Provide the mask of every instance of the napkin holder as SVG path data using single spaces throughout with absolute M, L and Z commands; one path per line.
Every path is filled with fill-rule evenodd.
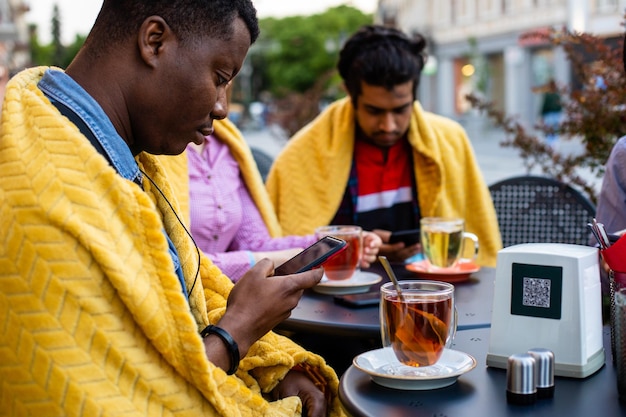
M 548 243 L 528 243 L 505 248 L 498 252 L 489 347 L 486 365 L 506 369 L 508 357 L 513 354 L 522 353 L 534 348 L 547 348 L 555 354 L 555 375 L 568 377 L 585 378 L 604 366 L 605 354 L 603 346 L 601 292 L 598 249 L 579 245 Z

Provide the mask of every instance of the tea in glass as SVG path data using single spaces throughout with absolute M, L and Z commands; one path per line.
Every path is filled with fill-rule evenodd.
M 416 367 L 433 365 L 438 361 L 445 347 L 449 346 L 456 329 L 456 321 L 454 315 L 454 286 L 447 283 L 435 281 L 400 281 L 399 285 L 402 293 L 402 300 L 391 282 L 381 286 L 381 331 L 383 347 L 390 346 L 398 360 L 405 365 Z
M 471 239 L 474 244 L 474 259 L 478 251 L 478 240 L 477 236 L 471 233 L 464 232 L 464 220 L 456 218 L 448 218 L 426 217 L 421 219 L 420 223 L 421 229 L 421 239 L 422 249 L 425 257 L 431 266 L 438 268 L 448 268 L 456 266 L 462 254 L 465 239 Z
M 346 248 L 341 252 L 335 255 L 323 264 L 326 277 L 330 280 L 346 280 L 352 277 L 359 266 L 362 247 L 362 228 L 358 226 L 350 226 L 336 225 L 334 226 L 326 226 L 317 228 L 315 233 L 318 238 L 326 236 L 333 236 L 347 242 Z

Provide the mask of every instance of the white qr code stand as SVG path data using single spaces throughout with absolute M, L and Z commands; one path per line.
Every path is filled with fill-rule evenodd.
M 545 348 L 553 351 L 555 359 L 555 375 L 569 377 L 584 378 L 594 373 L 604 365 L 602 309 L 598 250 L 588 246 L 548 243 L 528 243 L 505 248 L 498 252 L 489 347 L 486 361 L 488 366 L 506 369 L 508 356 L 517 353 L 524 353 L 531 348 Z

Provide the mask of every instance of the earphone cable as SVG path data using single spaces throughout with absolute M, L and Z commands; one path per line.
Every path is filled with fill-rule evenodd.
M 146 174 L 143 170 L 139 169 L 139 170 L 151 183 L 158 191 L 165 200 L 172 211 L 172 212 L 193 243 L 197 253 L 197 257 L 198 261 L 197 267 L 194 279 L 191 287 L 186 296 L 190 297 L 195 286 L 199 275 L 200 267 L 200 252 L 195 240 L 183 222 L 178 215 L 171 203 L 160 188 L 151 177 Z

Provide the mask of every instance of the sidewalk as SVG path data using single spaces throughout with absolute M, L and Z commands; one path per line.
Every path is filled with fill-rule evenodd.
M 241 129 L 244 137 L 250 146 L 260 149 L 272 157 L 275 158 L 285 145 L 287 142 L 288 138 L 280 128 L 275 126 L 270 126 L 259 129 Z
M 517 149 L 499 145 L 505 138 L 504 133 L 500 130 L 484 123 L 476 122 L 467 122 L 462 124 L 466 130 L 474 148 L 475 154 L 484 177 L 488 185 L 510 177 L 529 174 L 538 175 L 543 175 L 537 167 L 530 172 L 525 167 Z M 244 130 L 244 136 L 251 146 L 261 149 L 273 157 L 277 155 L 286 143 L 287 139 L 278 127 L 271 127 L 259 130 Z M 567 153 L 580 153 L 583 149 L 582 144 L 577 141 L 561 140 L 559 151 Z M 594 184 L 598 193 L 600 189 L 601 181 L 588 171 L 582 171 L 581 176 Z
M 492 126 L 478 123 L 469 123 L 464 125 L 475 151 L 476 157 L 487 184 L 491 184 L 510 177 L 529 174 L 543 176 L 541 169 L 537 167 L 529 171 L 525 166 L 517 148 L 501 146 L 501 144 L 506 138 L 503 131 Z M 581 154 L 584 150 L 584 145 L 576 139 L 568 140 L 560 139 L 558 151 L 564 154 Z M 601 179 L 596 177 L 589 169 L 580 170 L 579 175 L 593 185 L 598 194 L 601 186 Z

